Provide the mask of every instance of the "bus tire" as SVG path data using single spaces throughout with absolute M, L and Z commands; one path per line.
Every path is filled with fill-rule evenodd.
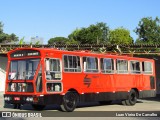
M 76 108 L 78 100 L 78 96 L 77 93 L 73 92 L 67 92 L 63 97 L 62 104 L 60 106 L 62 111 L 69 112 L 75 111 L 73 110 Z
M 32 104 L 32 106 L 34 109 L 39 111 L 44 109 L 45 107 L 45 105 Z
M 99 104 L 104 105 L 108 105 L 112 103 L 112 101 L 99 101 Z
M 122 104 L 124 105 L 128 105 L 126 103 L 126 100 L 122 100 Z
M 133 89 L 132 89 L 129 94 L 129 96 L 127 100 L 126 101 L 126 105 L 131 106 L 136 104 L 137 100 L 137 92 Z

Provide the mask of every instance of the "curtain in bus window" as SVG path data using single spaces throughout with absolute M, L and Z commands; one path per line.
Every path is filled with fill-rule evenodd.
M 58 59 L 51 59 L 49 60 L 50 66 L 50 72 L 49 74 L 47 70 L 46 73 L 46 79 L 49 80 L 61 80 L 61 75 L 60 64 L 60 60 Z
M 130 72 L 133 73 L 140 73 L 140 62 L 136 61 L 130 61 Z
M 98 72 L 98 62 L 97 58 L 88 57 L 86 61 L 86 72 Z
M 33 79 L 35 74 L 35 72 L 37 69 L 39 62 L 39 60 L 37 59 L 30 59 L 32 60 L 28 60 L 27 63 L 27 68 L 28 66 L 26 73 L 26 79 Z
M 40 66 L 40 71 L 39 69 L 38 74 L 36 80 L 36 91 L 38 92 L 42 92 L 42 68 Z
M 26 73 L 26 61 L 18 61 L 18 79 L 25 79 Z
M 73 56 L 73 62 L 72 60 L 73 64 L 73 68 L 77 68 L 77 60 L 76 56 Z
M 147 74 L 152 74 L 152 63 L 150 62 L 145 62 L 143 63 L 144 67 L 143 65 L 144 71 L 144 73 Z
M 117 60 L 117 72 L 120 73 L 127 73 L 128 71 L 128 64 L 126 60 Z
M 9 78 L 7 79 L 12 79 L 10 78 L 12 73 L 13 73 L 17 74 L 18 72 L 17 68 L 18 64 L 18 62 L 16 61 L 12 61 L 11 64 L 10 69 Z M 13 79 L 12 77 L 13 80 L 17 79 L 17 75 L 15 75 Z
M 67 69 L 69 65 L 68 64 L 68 56 L 64 56 L 64 61 L 63 59 L 64 62 L 64 66 L 66 72 L 66 67 Z
M 80 59 L 80 57 L 78 55 L 76 58 L 77 64 L 76 68 L 77 66 L 77 72 L 81 72 Z
M 68 58 L 69 68 L 74 68 L 73 65 L 73 56 L 68 56 Z M 70 70 L 73 71 L 73 70 L 74 69 Z
M 57 59 L 50 59 L 50 71 L 54 71 L 55 72 L 60 71 L 60 61 Z
M 102 73 L 113 73 L 114 72 L 113 69 L 114 69 L 113 66 L 113 60 L 111 59 L 105 59 L 101 58 L 101 67 Z

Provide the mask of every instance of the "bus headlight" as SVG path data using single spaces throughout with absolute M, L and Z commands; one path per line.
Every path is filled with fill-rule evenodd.
M 31 103 L 33 101 L 33 97 L 30 97 L 29 101 L 30 100 Z
M 27 96 L 26 101 L 31 102 L 33 102 L 33 97 L 28 97 Z
M 6 101 L 10 101 L 11 99 L 11 97 L 5 97 L 4 100 Z

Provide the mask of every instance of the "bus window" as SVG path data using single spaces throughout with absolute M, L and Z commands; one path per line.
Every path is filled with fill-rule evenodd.
M 101 61 L 101 69 L 102 73 L 114 73 L 114 64 L 112 63 L 114 63 L 113 60 L 114 59 L 111 59 L 101 58 L 100 63 Z
M 60 83 L 47 83 L 47 92 L 61 92 L 62 90 L 62 84 Z
M 63 58 L 64 64 L 64 71 L 67 72 L 81 72 L 80 59 L 80 57 L 78 56 L 74 56 L 64 55 L 64 60 Z
M 117 67 L 117 73 L 128 73 L 128 61 L 126 60 L 118 60 L 116 61 Z
M 130 72 L 133 73 L 141 73 L 140 70 L 140 62 L 138 61 L 130 61 Z
M 33 92 L 34 91 L 33 88 L 33 83 L 19 83 L 11 82 L 8 84 L 8 88 L 7 91 L 12 92 Z
M 40 59 L 28 59 L 24 60 L 15 60 L 11 61 L 10 70 L 9 76 L 9 80 L 33 80 L 34 76 L 38 66 Z M 14 73 L 14 77 L 12 77 L 13 75 Z
M 143 62 L 142 63 L 142 67 L 144 75 L 145 74 L 153 74 L 153 67 L 151 62 L 145 62 L 147 61 Z
M 46 79 L 49 80 L 61 80 L 61 73 L 60 60 L 58 59 L 49 59 L 49 71 L 46 70 Z M 48 61 L 47 59 L 46 62 Z M 48 69 L 47 67 L 46 69 Z
M 98 72 L 98 59 L 93 57 L 83 57 L 83 61 L 84 69 L 85 72 Z

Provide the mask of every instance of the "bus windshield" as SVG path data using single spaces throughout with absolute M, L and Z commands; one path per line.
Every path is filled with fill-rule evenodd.
M 27 59 L 23 60 L 12 60 L 10 64 L 9 77 L 8 79 L 11 80 L 33 80 L 35 73 L 37 69 L 38 65 L 40 61 L 40 59 Z

